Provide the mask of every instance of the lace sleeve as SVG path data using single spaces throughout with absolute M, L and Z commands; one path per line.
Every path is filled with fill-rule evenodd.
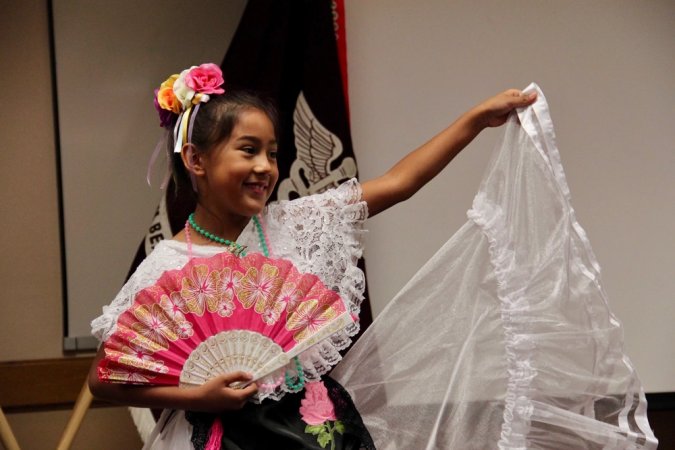
M 322 193 L 293 200 L 274 203 L 269 206 L 265 218 L 274 256 L 290 259 L 301 272 L 309 272 L 318 276 L 326 286 L 340 294 L 356 321 L 353 325 L 333 335 L 301 355 L 304 372 L 309 380 L 317 379 L 341 359 L 340 351 L 351 345 L 351 339 L 359 330 L 358 317 L 365 288 L 365 275 L 357 265 L 363 251 L 364 223 L 368 215 L 367 205 L 362 199 L 361 185 L 354 178 L 336 188 Z
M 103 307 L 102 314 L 91 322 L 92 334 L 101 342 L 107 340 L 115 331 L 117 319 L 121 313 L 132 305 L 136 293 L 154 283 L 164 271 L 182 267 L 188 259 L 171 248 L 160 244 L 155 249 L 138 267 L 110 304 Z
M 358 314 L 358 310 L 364 289 L 362 271 L 356 265 L 363 251 L 364 222 L 368 215 L 367 204 L 361 200 L 362 194 L 361 187 L 356 179 L 351 179 L 338 187 L 319 194 L 270 205 L 267 218 L 272 234 L 272 246 L 276 255 L 290 258 L 303 271 L 307 271 L 318 275 L 326 285 L 340 293 L 353 307 L 352 311 Z

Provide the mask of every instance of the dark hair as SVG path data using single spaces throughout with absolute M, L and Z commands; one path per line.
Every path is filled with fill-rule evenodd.
M 191 137 L 191 142 L 199 152 L 209 152 L 220 143 L 229 138 L 242 112 L 253 109 L 258 110 L 266 114 L 272 123 L 277 140 L 279 142 L 279 122 L 277 108 L 271 100 L 249 91 L 228 91 L 223 95 L 212 95 L 208 102 L 201 104 L 194 120 Z M 172 155 L 173 175 L 177 190 L 185 188 L 192 192 L 192 186 L 189 174 L 185 168 L 179 153 L 173 153 L 175 137 L 172 133 L 168 143 L 168 150 Z

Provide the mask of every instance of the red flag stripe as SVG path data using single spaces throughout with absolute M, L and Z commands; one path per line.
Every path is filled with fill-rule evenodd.
M 344 0 L 333 0 L 332 5 L 334 28 L 337 43 L 338 57 L 340 67 L 343 89 L 346 111 L 347 109 L 347 117 L 349 120 L 349 107 L 348 84 L 347 62 L 346 43 L 345 11 Z

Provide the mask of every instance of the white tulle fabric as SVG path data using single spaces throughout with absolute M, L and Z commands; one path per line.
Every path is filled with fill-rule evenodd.
M 283 201 L 270 204 L 262 215 L 262 221 L 268 238 L 271 256 L 291 260 L 300 272 L 317 274 L 326 286 L 339 293 L 357 318 L 365 287 L 365 276 L 356 265 L 362 253 L 363 224 L 368 215 L 366 203 L 361 200 L 361 188 L 356 180 L 350 180 L 335 188 L 323 193 L 290 201 Z M 140 265 L 109 306 L 103 307 L 103 314 L 92 321 L 92 333 L 102 342 L 115 332 L 118 316 L 131 305 L 137 292 L 155 283 L 162 273 L 168 270 L 179 269 L 187 263 L 190 255 L 186 244 L 171 239 L 159 243 L 152 252 Z M 316 380 L 332 368 L 342 358 L 339 352 L 351 344 L 351 337 L 359 331 L 359 325 L 355 324 L 312 347 L 299 356 L 307 380 Z M 251 221 L 236 241 L 247 246 L 249 252 L 262 251 L 257 233 Z M 221 246 L 192 245 L 192 257 L 208 257 L 223 251 Z M 283 383 L 274 389 L 260 390 L 260 400 L 267 398 L 279 399 L 289 390 Z
M 501 144 L 496 149 L 465 224 L 413 278 L 378 317 L 331 374 L 349 390 L 379 449 L 654 449 L 657 445 L 646 418 L 646 402 L 638 377 L 623 350 L 621 325 L 610 311 L 600 281 L 599 267 L 585 233 L 576 219 L 556 146 L 553 128 L 545 98 L 536 85 L 528 87 L 539 92 L 537 103 L 510 116 Z

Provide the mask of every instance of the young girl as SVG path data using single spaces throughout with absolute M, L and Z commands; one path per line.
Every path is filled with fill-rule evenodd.
M 93 333 L 103 342 L 115 332 L 117 317 L 132 304 L 136 293 L 152 284 L 166 271 L 183 267 L 192 257 L 209 257 L 224 251 L 260 252 L 292 261 L 299 272 L 316 274 L 327 287 L 336 291 L 357 315 L 364 288 L 364 274 L 355 266 L 362 252 L 361 236 L 365 219 L 407 199 L 441 171 L 483 128 L 503 125 L 511 110 L 531 104 L 536 98 L 511 89 L 480 103 L 422 146 L 406 156 L 382 176 L 361 184 L 354 179 L 326 192 L 290 201 L 266 204 L 278 180 L 277 155 L 278 130 L 275 110 L 266 102 L 251 94 L 222 91 L 220 73 L 214 64 L 206 64 L 169 78 L 156 93 L 163 124 L 174 130 L 171 149 L 177 149 L 174 172 L 179 188 L 195 189 L 198 203 L 184 230 L 168 241 L 162 241 L 138 268 L 102 316 L 92 322 Z M 359 327 L 351 327 L 332 336 L 300 355 L 296 379 L 308 382 L 306 392 L 293 393 L 293 386 L 260 387 L 253 383 L 241 389 L 230 387 L 234 382 L 250 382 L 250 375 L 240 372 L 219 375 L 199 387 L 189 389 L 161 386 L 137 386 L 99 381 L 97 367 L 105 355 L 102 346 L 90 371 L 89 384 L 94 396 L 121 404 L 165 409 L 146 448 L 205 448 L 214 417 L 208 413 L 218 413 L 223 430 L 216 447 L 237 449 L 274 448 L 330 448 L 373 448 L 372 441 L 348 395 L 335 381 L 323 376 L 340 358 L 339 351 L 347 347 Z M 311 402 L 327 397 L 331 400 L 323 418 L 312 417 Z M 316 431 L 317 420 L 335 421 L 330 433 Z M 257 393 L 263 401 L 258 405 L 247 401 Z

